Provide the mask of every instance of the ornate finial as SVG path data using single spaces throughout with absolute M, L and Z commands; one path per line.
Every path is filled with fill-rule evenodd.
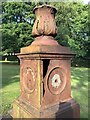
M 36 15 L 36 20 L 33 27 L 32 34 L 34 36 L 39 36 L 43 35 L 50 36 L 55 36 L 57 33 L 57 29 L 55 19 L 55 13 L 57 12 L 56 8 L 55 8 L 52 6 L 45 4 L 42 5 L 34 8 L 34 12 Z

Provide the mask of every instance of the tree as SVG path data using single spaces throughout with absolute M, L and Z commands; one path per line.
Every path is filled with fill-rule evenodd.
M 84 5 L 80 2 L 59 2 L 58 4 L 56 3 L 52 3 L 52 5 L 57 6 L 55 7 L 59 10 L 58 11 L 56 18 L 58 29 L 58 33 L 56 37 L 56 38 L 60 44 L 70 47 L 76 54 L 77 57 L 84 56 L 86 56 L 89 50 L 89 45 L 90 43 L 88 39 L 89 34 L 88 23 L 89 25 L 88 16 L 88 9 L 89 5 Z
M 89 54 L 89 45 L 90 43 L 88 39 L 89 33 L 88 25 L 90 24 L 89 20 L 88 19 L 88 13 L 89 5 L 84 5 L 80 2 L 61 2 L 57 3 L 52 2 L 54 3 L 47 3 L 53 5 L 58 9 L 58 13 L 56 15 L 56 21 L 58 29 L 58 33 L 56 37 L 57 41 L 61 44 L 69 47 L 76 53 L 77 57 L 81 57 L 88 56 Z M 3 14 L 2 19 L 2 29 L 0 29 L 2 32 L 2 49 L 3 51 L 12 52 L 19 52 L 20 48 L 30 44 L 33 40 L 33 38 L 31 34 L 32 28 L 34 22 L 35 16 L 33 13 L 33 8 L 35 7 L 35 3 L 31 2 L 5 2 L 3 3 L 2 4 L 2 10 Z M 37 3 L 37 5 L 42 4 L 44 3 L 42 2 Z
M 30 44 L 33 40 L 33 38 L 31 34 L 32 28 L 34 21 L 35 17 L 33 13 L 33 9 L 35 5 L 34 3 L 28 2 L 30 3 L 26 2 L 3 2 L 2 5 L 2 29 L 0 29 L 0 30 L 2 33 L 2 51 L 7 51 L 8 53 L 12 53 L 19 52 L 20 48 Z

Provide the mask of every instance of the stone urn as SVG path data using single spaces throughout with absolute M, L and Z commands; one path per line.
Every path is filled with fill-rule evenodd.
M 55 36 L 57 33 L 57 29 L 55 19 L 55 13 L 57 12 L 56 8 L 53 7 L 49 5 L 41 5 L 43 6 L 39 6 L 34 8 L 34 12 L 36 16 L 36 20 L 33 27 L 32 34 L 34 36 L 47 35 L 51 36 Z

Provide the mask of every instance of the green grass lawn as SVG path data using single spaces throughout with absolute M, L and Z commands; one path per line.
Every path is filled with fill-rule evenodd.
M 20 91 L 19 82 L 19 65 L 7 64 L 3 64 L 2 67 L 2 110 L 1 114 L 5 114 L 9 111 L 8 110 L 13 106 L 11 105 L 14 100 L 19 96 L 19 89 Z
M 81 118 L 88 118 L 88 68 L 77 68 L 73 67 L 71 70 L 71 74 L 72 82 L 71 80 L 72 84 L 72 95 L 75 100 L 80 104 L 80 108 L 81 112 L 80 110 Z
M 2 67 L 2 90 L 0 89 L 1 94 L 2 92 L 2 112 L 1 110 L 0 114 L 6 114 L 11 107 L 12 109 L 12 103 L 19 95 L 20 88 L 19 83 L 19 65 L 9 64 L 3 64 Z M 72 82 L 72 95 L 75 100 L 80 104 L 81 116 L 81 118 L 88 118 L 88 68 L 78 68 L 73 67 L 71 68 Z

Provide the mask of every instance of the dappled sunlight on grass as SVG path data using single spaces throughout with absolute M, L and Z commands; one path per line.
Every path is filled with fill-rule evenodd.
M 20 75 L 16 75 L 12 77 L 11 78 L 11 79 L 16 78 L 20 78 Z
M 19 96 L 19 90 L 20 92 L 19 83 L 15 85 L 13 82 L 12 84 L 7 86 L 4 88 L 3 87 L 2 96 L 2 106 L 3 104 L 2 109 L 2 113 L 5 114 L 8 112 L 8 111 L 12 106 L 13 101 Z
M 19 67 L 20 66 L 16 65 L 3 64 L 2 67 L 2 92 L 1 90 L 2 96 L 2 113 L 0 113 L 1 114 L 6 114 L 8 111 L 12 106 L 13 101 L 19 96 L 20 87 L 19 83 L 20 84 L 19 68 Z
M 72 81 L 71 80 L 72 85 L 72 95 L 75 100 L 80 104 L 80 108 L 81 118 L 88 118 L 88 68 L 77 68 L 73 67 L 71 73 L 72 77 L 71 75 Z
M 4 87 L 12 83 L 19 82 L 20 77 L 19 76 L 20 72 L 19 74 L 19 66 L 18 65 L 14 65 L 4 64 L 2 66 L 2 87 Z

